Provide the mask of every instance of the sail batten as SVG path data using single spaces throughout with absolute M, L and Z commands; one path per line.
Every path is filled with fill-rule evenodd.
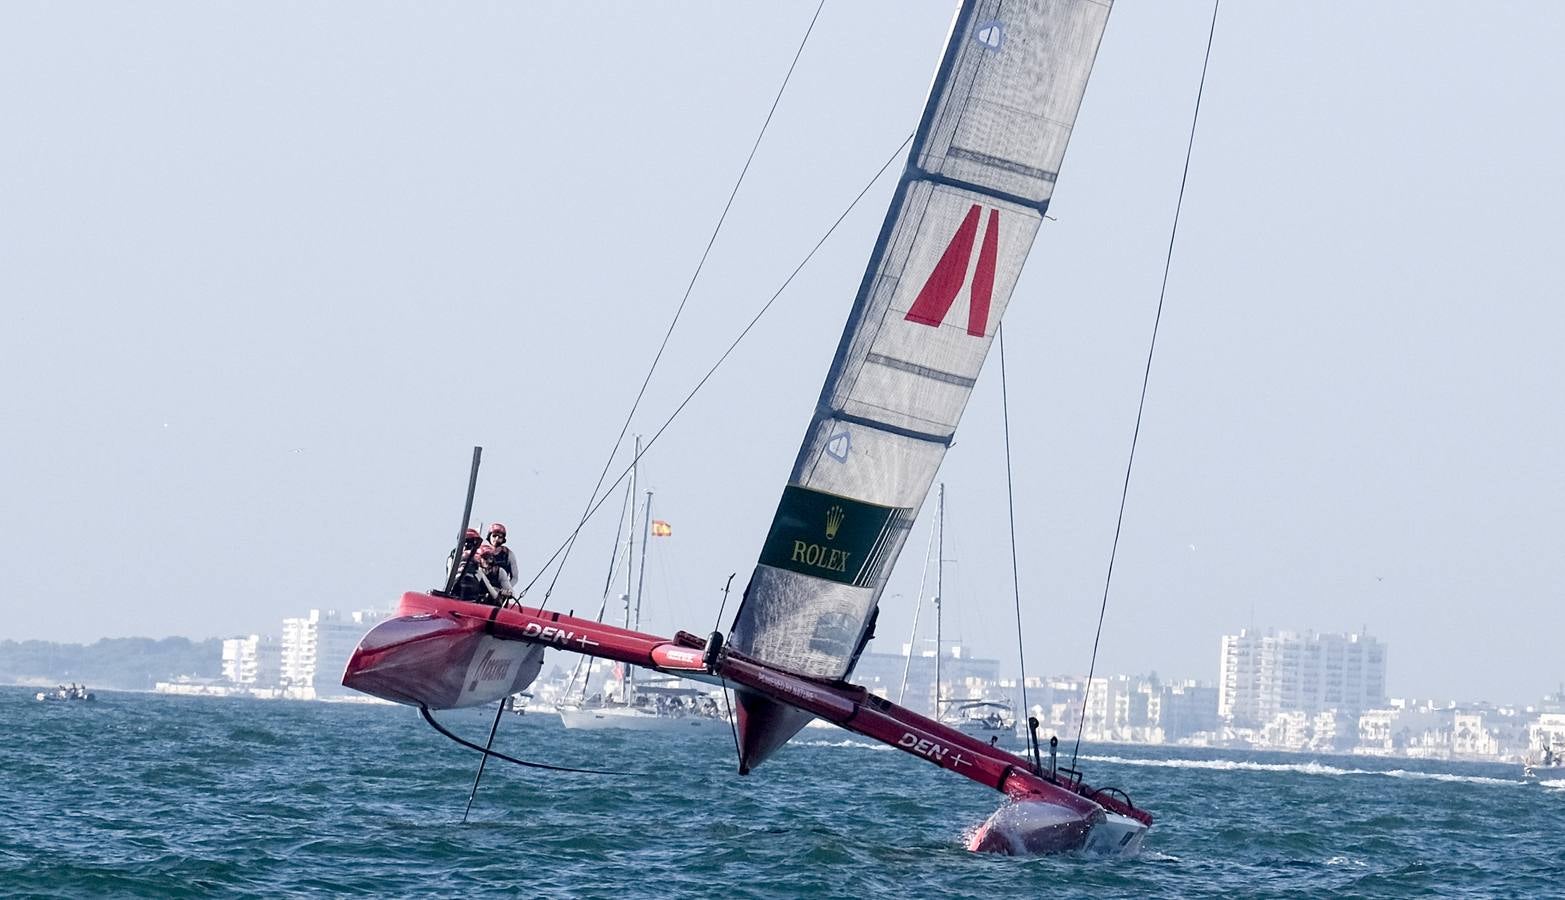
M 1099 0 L 968 0 L 959 9 L 904 169 L 854 302 L 841 340 L 729 638 L 729 646 L 767 665 L 812 678 L 843 679 L 869 638 L 879 597 L 952 440 L 1052 196 L 1062 159 L 1107 18 L 1110 3 Z M 775 748 L 781 740 L 747 741 L 748 746 Z

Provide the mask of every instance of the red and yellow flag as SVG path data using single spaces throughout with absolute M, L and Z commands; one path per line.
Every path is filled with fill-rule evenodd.
M 672 536 L 673 531 L 671 526 L 668 522 L 661 520 L 653 520 L 651 524 L 651 534 L 655 537 L 667 537 Z

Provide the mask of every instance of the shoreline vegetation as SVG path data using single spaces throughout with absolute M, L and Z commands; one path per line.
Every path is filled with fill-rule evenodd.
M 0 682 L 30 686 L 68 682 L 87 683 L 95 689 L 152 691 L 159 681 L 169 681 L 179 676 L 198 678 L 217 678 L 222 676 L 222 638 L 195 640 L 182 637 L 152 638 L 103 638 L 90 644 L 72 644 L 35 640 L 0 640 Z

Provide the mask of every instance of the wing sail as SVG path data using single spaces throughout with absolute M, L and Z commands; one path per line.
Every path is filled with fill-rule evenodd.
M 729 645 L 768 666 L 815 679 L 843 680 L 869 637 L 880 595 L 950 443 L 1046 210 L 1111 5 L 1100 0 L 968 0 L 959 10 L 904 172 L 878 238 L 818 403 L 733 627 Z M 741 699 L 747 731 L 741 768 L 751 768 L 807 721 L 748 691 Z

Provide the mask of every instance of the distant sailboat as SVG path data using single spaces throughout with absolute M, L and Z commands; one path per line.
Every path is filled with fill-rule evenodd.
M 943 637 L 944 612 L 946 605 L 944 570 L 945 486 L 943 482 L 939 487 L 935 525 L 931 532 L 930 543 L 936 558 L 935 590 L 932 599 L 935 614 L 933 668 L 933 694 L 930 706 L 930 715 L 938 721 L 968 733 L 989 737 L 1015 737 L 1017 732 L 1017 719 L 1011 703 L 984 697 L 950 698 L 946 693 L 945 681 L 942 674 L 946 643 Z M 921 582 L 898 699 L 899 703 L 903 702 L 918 641 L 918 629 L 925 585 Z
M 611 729 L 665 732 L 702 731 L 726 735 L 730 729 L 729 718 L 714 696 L 668 677 L 645 685 L 637 682 L 633 667 L 617 664 L 618 694 L 600 690 L 589 695 L 590 666 L 584 666 L 579 693 L 574 691 L 575 677 L 567 689 L 567 698 L 554 707 L 564 727 L 575 730 L 600 730 Z M 624 539 L 624 591 L 621 595 L 626 629 L 639 630 L 644 571 L 653 532 L 652 507 L 653 493 L 647 490 L 638 526 L 635 502 L 638 469 L 633 466 L 627 493 L 628 514 Z M 611 585 L 621 557 L 616 553 L 609 579 Z M 641 536 L 641 554 L 638 568 L 636 553 L 638 531 Z M 636 581 L 632 594 L 632 575 Z M 637 457 L 641 453 L 638 438 Z
M 878 697 L 846 681 L 873 634 L 881 593 L 953 436 L 1046 210 L 1110 9 L 1101 0 L 966 0 L 958 11 L 907 160 L 811 420 L 729 635 L 677 634 L 672 640 L 530 607 L 496 609 L 420 593 L 404 594 L 398 618 L 372 630 L 349 665 L 343 683 L 373 695 L 434 709 L 488 702 L 525 687 L 509 669 L 483 668 L 458 696 L 442 687 L 472 668 L 482 640 L 554 647 L 735 687 L 739 771 L 750 772 L 779 750 L 812 716 L 821 718 L 1002 792 L 1011 800 L 972 837 L 972 849 L 1012 853 L 1135 852 L 1153 819 L 1117 790 L 1090 788 L 1074 770 L 1043 763 L 1035 743 L 1028 759 Z

